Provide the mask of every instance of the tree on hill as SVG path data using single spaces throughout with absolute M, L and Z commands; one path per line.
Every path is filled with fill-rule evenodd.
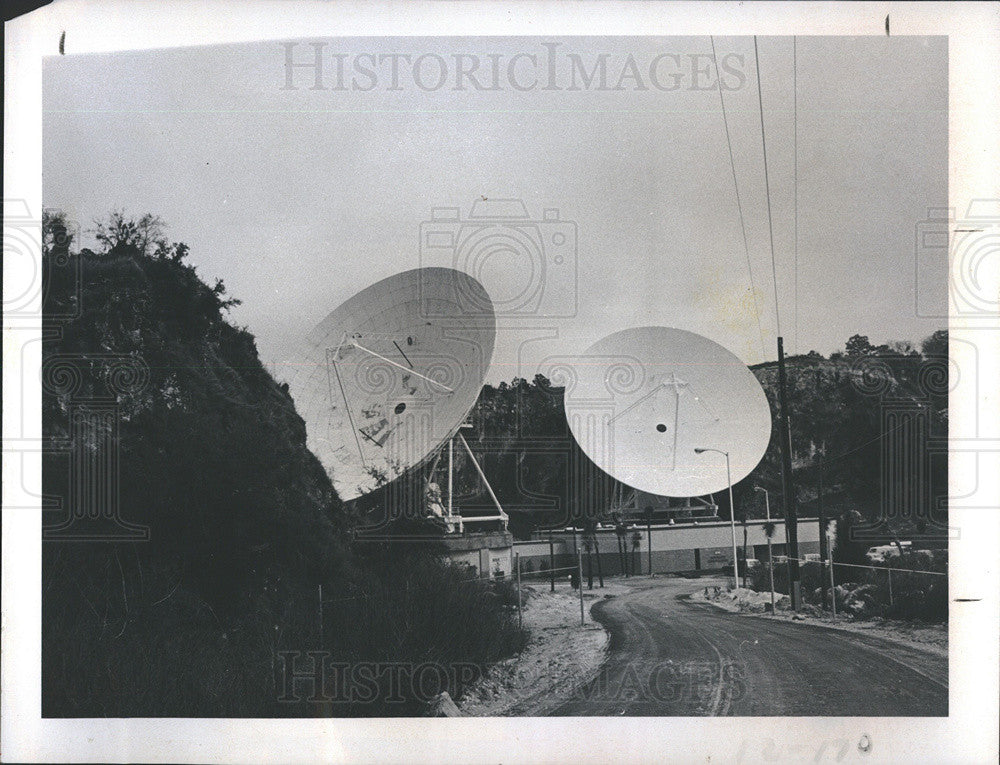
M 67 221 L 64 213 L 58 210 L 45 209 L 42 215 L 42 245 L 44 256 L 59 261 L 69 257 L 71 247 L 73 243 L 74 235 Z
M 920 348 L 924 356 L 928 358 L 947 358 L 949 347 L 948 330 L 945 329 L 936 331 L 922 341 Z
M 848 356 L 856 356 L 867 355 L 873 352 L 875 349 L 869 341 L 867 336 L 857 334 L 850 337 L 845 346 L 846 352 Z
M 148 213 L 136 219 L 127 216 L 122 210 L 112 211 L 105 219 L 95 221 L 93 233 L 101 248 L 101 255 L 117 255 L 134 254 L 148 257 L 157 252 L 165 252 L 169 246 L 165 236 L 165 225 L 161 218 Z

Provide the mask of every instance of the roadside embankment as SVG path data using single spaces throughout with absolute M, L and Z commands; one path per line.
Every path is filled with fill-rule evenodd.
M 530 631 L 529 643 L 520 654 L 496 664 L 457 701 L 460 712 L 466 716 L 538 715 L 594 673 L 605 658 L 609 637 L 604 628 L 590 617 L 590 608 L 601 599 L 625 593 L 629 588 L 610 583 L 605 589 L 584 590 L 585 625 L 580 624 L 580 604 L 578 592 L 559 582 L 554 593 L 546 583 L 524 587 L 527 597 L 523 613 L 524 627 Z
M 947 656 L 948 646 L 948 628 L 946 624 L 932 624 L 885 619 L 880 617 L 860 618 L 842 612 L 836 617 L 812 604 L 804 604 L 798 612 L 791 612 L 789 598 L 785 595 L 776 595 L 776 610 L 774 614 L 765 611 L 765 605 L 770 603 L 771 593 L 742 588 L 727 590 L 714 581 L 707 586 L 703 584 L 689 596 L 692 601 L 709 603 L 724 610 L 762 618 L 804 622 L 828 628 L 875 636 L 890 640 L 939 655 Z

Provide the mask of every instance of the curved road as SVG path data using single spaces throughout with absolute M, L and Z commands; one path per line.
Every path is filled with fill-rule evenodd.
M 591 680 L 575 688 L 570 697 L 549 711 L 554 715 L 656 716 L 728 715 L 739 716 L 944 716 L 948 715 L 947 658 L 876 638 L 794 622 L 749 617 L 725 612 L 709 604 L 687 601 L 683 596 L 699 586 L 692 580 L 662 580 L 623 595 L 602 600 L 593 606 L 592 615 L 612 632 L 608 657 Z

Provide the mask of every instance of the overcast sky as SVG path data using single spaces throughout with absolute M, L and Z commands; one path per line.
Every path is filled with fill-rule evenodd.
M 723 344 L 749 364 L 775 357 L 775 307 L 753 38 L 716 38 L 718 78 L 709 37 L 708 38 L 324 39 L 120 54 L 55 57 L 45 62 L 43 202 L 88 226 L 112 209 L 161 215 L 172 239 L 186 242 L 203 279 L 224 278 L 231 295 L 244 300 L 231 317 L 255 333 L 263 360 L 279 365 L 285 352 L 336 306 L 374 281 L 419 265 L 454 265 L 477 275 L 504 310 L 490 380 L 533 375 L 543 358 L 578 353 L 603 336 L 629 326 L 661 324 L 701 333 Z M 797 41 L 798 161 L 798 295 L 795 290 L 793 38 L 758 40 L 781 327 L 789 351 L 834 351 L 855 332 L 874 340 L 921 340 L 945 322 L 918 316 L 946 312 L 945 258 L 917 267 L 916 227 L 930 209 L 947 207 L 947 45 L 944 37 L 805 38 Z M 436 207 L 460 207 L 459 219 L 428 223 L 422 232 L 472 237 L 486 224 L 469 220 L 473 200 L 522 199 L 531 221 L 521 228 L 521 250 L 477 250 L 478 259 L 448 248 L 421 248 L 421 228 Z M 752 292 L 717 84 L 722 83 L 756 293 Z

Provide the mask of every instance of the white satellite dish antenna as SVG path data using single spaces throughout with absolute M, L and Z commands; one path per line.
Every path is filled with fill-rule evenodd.
M 289 386 L 297 408 L 306 422 L 307 444 L 326 469 L 341 498 L 350 500 L 382 486 L 419 464 L 455 436 L 476 401 L 492 358 L 497 325 L 492 303 L 484 288 L 473 277 L 449 268 L 423 268 L 400 273 L 366 288 L 329 314 L 310 334 Z
M 567 375 L 564 403 L 568 423 L 579 446 L 594 463 L 621 483 L 648 493 L 676 497 L 698 497 L 727 488 L 727 468 L 722 454 L 696 454 L 695 449 L 728 452 L 733 484 L 748 475 L 762 459 L 771 437 L 771 416 L 768 401 L 757 379 L 742 361 L 717 343 L 688 331 L 662 327 L 640 327 L 617 332 L 595 343 L 563 374 Z

